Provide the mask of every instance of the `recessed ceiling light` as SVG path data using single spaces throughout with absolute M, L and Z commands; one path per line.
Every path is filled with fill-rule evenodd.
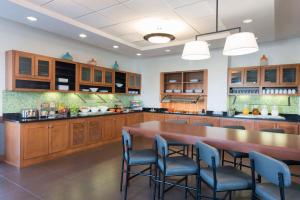
M 114 45 L 113 47 L 114 49 L 118 49 L 120 47 L 118 45 Z
M 143 55 L 140 53 L 135 54 L 138 56 L 139 56 Z
M 28 16 L 27 19 L 28 20 L 34 22 L 38 20 L 37 18 L 32 16 Z
M 170 52 L 171 50 L 170 49 L 166 49 L 165 52 Z
M 88 36 L 86 34 L 82 33 L 78 35 L 80 36 L 78 37 L 82 38 L 86 38 Z
M 243 23 L 247 24 L 253 22 L 253 20 L 251 19 L 246 19 L 242 21 L 244 22 Z

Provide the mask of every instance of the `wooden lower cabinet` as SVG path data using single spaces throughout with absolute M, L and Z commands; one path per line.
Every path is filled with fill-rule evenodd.
M 102 120 L 103 126 L 102 133 L 102 137 L 101 137 L 103 141 L 105 141 L 113 139 L 115 135 L 115 128 L 116 118 L 115 120 L 114 116 L 106 116 L 108 117 L 103 117 Z
M 21 127 L 21 131 L 23 135 L 23 158 L 26 159 L 30 159 L 39 157 L 44 156 L 49 154 L 49 124 L 47 123 L 29 123 L 31 124 L 26 124 Z
M 190 118 L 190 124 L 200 123 L 202 124 L 206 123 L 211 124 L 213 124 L 213 126 L 218 127 L 220 126 L 220 118 L 218 117 L 214 117 L 198 116 L 193 116 L 191 117 Z
M 165 117 L 164 118 L 165 114 L 155 113 L 149 113 L 145 112 L 144 114 L 143 112 L 143 118 L 144 122 L 149 121 L 164 121 Z
M 225 118 L 221 118 L 220 121 L 220 127 L 229 126 L 241 126 L 245 127 L 246 130 L 253 130 L 254 128 L 254 122 L 253 120 L 239 119 Z
M 87 132 L 88 136 L 87 137 L 87 143 L 90 144 L 101 142 L 102 136 L 102 124 L 103 126 L 102 120 L 98 119 L 100 118 L 96 118 L 94 119 L 89 119 L 87 122 L 87 127 L 88 125 Z
M 298 123 L 288 122 L 277 122 L 277 123 L 276 127 L 284 130 L 286 134 L 299 134 L 299 128 Z
M 258 121 L 255 121 L 255 129 L 256 131 L 260 131 L 264 129 L 271 129 L 276 128 L 276 122 L 274 121 L 256 120 Z
M 69 124 L 67 121 L 64 121 L 60 122 L 54 122 L 50 124 L 49 125 L 49 153 L 55 153 L 63 151 L 68 149 L 70 145 L 70 139 Z
M 126 125 L 127 117 L 126 115 L 119 115 L 121 116 L 116 116 L 115 119 L 116 119 L 115 122 L 115 138 L 121 138 L 122 136 L 122 130 L 125 125 Z
M 76 148 L 85 145 L 85 144 L 87 141 L 87 123 L 85 119 L 76 119 L 70 121 L 70 127 L 71 143 L 71 147 L 74 148 Z
M 144 121 L 143 118 L 143 113 L 129 113 L 131 114 L 127 114 L 126 119 L 126 124 L 129 125 L 140 123 Z

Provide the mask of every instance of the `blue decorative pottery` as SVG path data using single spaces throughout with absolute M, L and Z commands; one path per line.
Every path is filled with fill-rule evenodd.
M 61 57 L 66 60 L 71 60 L 72 62 L 73 58 L 69 52 L 66 53 Z
M 119 66 L 116 60 L 113 66 L 113 68 L 116 72 L 117 71 L 119 70 Z

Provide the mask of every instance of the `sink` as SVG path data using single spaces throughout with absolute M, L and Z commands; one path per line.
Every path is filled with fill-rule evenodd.
M 237 114 L 239 115 L 234 115 L 235 118 L 251 118 L 266 119 L 274 119 L 281 120 L 285 120 L 285 117 L 279 116 L 273 116 L 269 115 L 265 116 L 259 115 L 249 115 Z

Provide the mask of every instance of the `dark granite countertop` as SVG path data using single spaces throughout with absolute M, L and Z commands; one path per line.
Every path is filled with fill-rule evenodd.
M 3 120 L 6 121 L 17 122 L 21 123 L 38 122 L 48 121 L 61 120 L 78 119 L 83 118 L 87 118 L 105 116 L 118 115 L 134 113 L 139 113 L 143 111 L 131 111 L 129 112 L 114 112 L 98 113 L 86 115 L 67 116 L 61 116 L 57 115 L 56 117 L 52 118 L 40 117 L 42 118 L 31 118 L 25 119 L 20 117 L 22 116 L 18 113 L 9 113 L 3 114 Z
M 133 113 L 146 112 L 150 113 L 171 114 L 177 115 L 196 116 L 202 116 L 215 117 L 226 118 L 252 120 L 261 120 L 291 122 L 300 122 L 300 116 L 295 114 L 281 114 L 281 116 L 285 117 L 285 120 L 281 119 L 256 118 L 251 117 L 249 118 L 240 118 L 231 116 L 227 116 L 225 112 L 224 115 L 215 115 L 211 113 L 213 112 L 206 112 L 210 114 L 200 113 L 189 113 L 167 112 L 166 109 L 157 109 L 153 112 L 148 108 L 146 108 L 142 111 L 137 111 L 125 112 L 117 113 L 111 112 L 103 113 L 99 113 L 91 115 L 87 115 L 67 116 L 58 116 L 54 118 L 37 118 L 25 119 L 21 118 L 20 114 L 18 113 L 9 113 L 3 114 L 3 120 L 5 121 L 9 121 L 22 123 L 37 122 L 49 121 L 58 120 L 66 120 L 70 119 L 87 118 L 103 116 L 115 115 L 119 115 Z

